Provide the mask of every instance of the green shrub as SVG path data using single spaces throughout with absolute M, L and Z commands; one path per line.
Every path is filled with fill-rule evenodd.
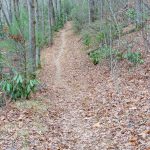
M 103 41 L 105 37 L 104 33 L 102 32 L 98 32 L 96 36 L 96 41 L 99 43 Z
M 1 81 L 0 86 L 3 92 L 5 92 L 12 100 L 16 100 L 21 98 L 25 98 L 28 99 L 31 93 L 35 91 L 36 86 L 38 85 L 38 81 L 35 79 L 28 79 L 19 74 L 17 74 L 14 77 L 10 78 L 6 78 L 5 80 Z
M 0 62 L 1 64 L 4 59 L 4 57 L 2 53 L 0 51 Z
M 101 48 L 100 48 L 89 53 L 89 56 L 93 63 L 95 65 L 99 64 L 102 60 L 107 58 L 111 56 L 110 55 L 114 53 L 115 51 L 112 49 L 109 48 L 111 47 L 105 46 Z
M 150 15 L 149 14 L 150 12 L 144 12 L 143 15 L 143 21 L 150 19 Z
M 93 63 L 95 65 L 99 64 L 101 56 L 99 51 L 97 50 L 95 51 L 90 53 L 89 56 Z
M 123 60 L 124 59 L 124 55 L 123 52 L 121 52 L 117 50 L 116 52 L 115 50 L 115 58 L 119 61 Z
M 89 34 L 85 34 L 83 38 L 83 44 L 87 46 L 90 46 L 91 42 L 91 38 Z
M 52 28 L 54 32 L 58 32 L 60 29 L 64 27 L 64 16 L 62 14 L 60 18 L 58 16 L 57 19 L 56 23 Z
M 142 54 L 139 52 L 129 52 L 125 54 L 124 57 L 126 59 L 135 65 L 137 64 L 141 64 L 145 62 L 144 61 L 142 58 Z
M 95 22 L 90 24 L 91 25 L 87 25 L 82 29 L 81 33 L 83 41 L 83 44 L 87 46 L 94 47 L 92 48 L 99 46 L 100 42 L 100 41 L 103 37 L 101 36 L 103 36 L 101 32 L 99 30 L 99 21 Z
M 136 12 L 134 8 L 131 8 L 127 10 L 126 13 L 125 13 L 127 17 L 131 20 L 135 20 L 136 16 Z

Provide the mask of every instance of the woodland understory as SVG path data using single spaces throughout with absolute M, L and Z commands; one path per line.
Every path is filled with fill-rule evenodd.
M 150 150 L 150 0 L 44 0 L 0 0 L 0 150 Z

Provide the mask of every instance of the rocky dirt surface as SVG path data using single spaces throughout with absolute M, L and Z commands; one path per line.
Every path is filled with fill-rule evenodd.
M 120 62 L 114 66 L 114 72 L 111 74 L 108 61 L 104 61 L 100 65 L 94 66 L 89 59 L 83 47 L 79 37 L 74 33 L 70 22 L 68 22 L 64 28 L 56 35 L 53 46 L 42 51 L 42 56 L 43 68 L 40 74 L 41 86 L 38 93 L 31 100 L 27 101 L 12 103 L 0 110 L 0 150 L 150 150 L 150 77 L 150 55 L 145 55 L 145 63 L 136 67 L 132 67 L 127 62 L 123 61 Z

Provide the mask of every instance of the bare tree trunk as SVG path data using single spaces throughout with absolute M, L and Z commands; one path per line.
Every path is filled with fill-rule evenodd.
M 36 65 L 39 69 L 41 67 L 40 56 L 40 52 L 39 41 L 40 43 L 39 38 L 39 34 L 38 34 L 40 29 L 40 25 L 39 10 L 39 5 L 38 0 L 35 0 L 35 14 L 36 18 L 35 16 L 36 20 L 36 38 L 37 36 L 36 43 Z
M 54 11 L 55 19 L 55 25 L 57 22 L 57 15 L 58 17 L 57 10 L 57 0 L 52 0 L 53 4 Z
M 2 10 L 2 13 L 8 26 L 10 26 L 10 23 L 8 18 L 6 14 L 2 5 L 2 1 L 0 0 L 0 10 Z
M 45 24 L 44 11 L 44 0 L 41 2 L 41 19 L 42 33 L 42 39 L 44 42 L 45 38 Z
M 136 0 L 136 23 L 137 27 L 142 27 L 143 26 L 142 15 L 142 0 Z
M 0 24 L 2 25 L 3 20 L 2 17 L 2 9 L 0 5 Z
M 13 17 L 12 19 L 12 1 L 9 1 L 9 19 L 12 24 Z
M 18 23 L 19 21 L 19 0 L 13 0 L 13 10 L 15 18 L 17 21 Z
M 95 11 L 96 13 L 95 8 L 95 1 L 93 0 L 89 0 L 89 14 L 90 22 L 94 22 L 96 19 L 96 14 Z
M 30 69 L 31 73 L 35 71 L 36 69 L 36 45 L 35 30 L 35 0 L 28 0 L 28 5 L 29 21 L 29 57 L 31 64 L 31 65 Z
M 90 4 L 90 0 L 88 0 L 88 5 L 89 15 L 88 13 L 89 25 L 91 22 L 91 17 Z
M 61 0 L 57 0 L 57 11 L 58 17 L 60 20 L 61 14 Z
M 49 0 L 48 3 L 48 20 L 49 34 L 49 43 L 52 44 L 52 35 L 51 22 L 52 15 L 51 11 L 50 7 L 51 9 L 51 0 Z
M 51 16 L 51 24 L 54 25 L 55 23 L 55 14 L 54 9 L 53 2 L 54 1 L 50 0 L 50 4 Z

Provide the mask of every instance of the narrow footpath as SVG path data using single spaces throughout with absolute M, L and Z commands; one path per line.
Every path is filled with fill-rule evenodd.
M 134 72 L 130 72 L 125 67 L 124 62 L 120 62 L 119 68 L 120 72 L 115 79 L 111 74 L 108 61 L 104 60 L 100 65 L 94 66 L 89 59 L 85 51 L 80 38 L 73 31 L 71 22 L 68 22 L 65 26 L 55 37 L 53 46 L 47 48 L 42 51 L 42 69 L 39 77 L 42 84 L 35 96 L 31 99 L 32 100 L 12 103 L 8 106 L 0 111 L 0 150 L 149 150 L 149 121 L 149 99 L 150 101 L 149 80 L 147 70 L 149 63 L 149 59 L 146 60 L 145 67 L 141 65 L 141 68 L 136 68 Z M 116 92 L 116 88 L 119 84 L 119 93 Z

